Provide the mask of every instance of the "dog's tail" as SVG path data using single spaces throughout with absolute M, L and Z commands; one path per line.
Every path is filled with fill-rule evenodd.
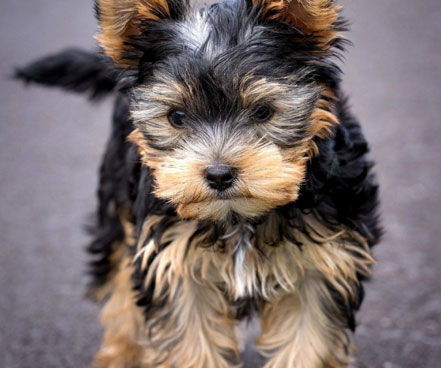
M 29 83 L 36 83 L 48 86 L 60 87 L 66 90 L 81 93 L 87 93 L 90 99 L 95 100 L 99 99 L 114 91 L 121 78 L 121 72 L 114 68 L 109 60 L 105 56 L 98 53 L 89 52 L 73 48 L 58 53 L 41 58 L 23 67 L 16 69 L 14 77 Z

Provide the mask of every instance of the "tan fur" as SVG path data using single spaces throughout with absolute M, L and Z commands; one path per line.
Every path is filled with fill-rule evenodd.
M 128 139 L 137 145 L 144 164 L 152 168 L 156 186 L 155 193 L 158 197 L 166 199 L 177 206 L 178 214 L 184 218 L 214 219 L 218 220 L 227 219 L 233 210 L 246 217 L 252 217 L 261 215 L 274 207 L 294 201 L 297 197 L 300 184 L 303 180 L 305 173 L 307 146 L 291 149 L 282 150 L 272 143 L 262 143 L 254 139 L 233 134 L 222 138 L 222 132 L 211 131 L 206 141 L 192 141 L 188 140 L 183 148 L 178 148 L 164 157 L 157 154 L 156 150 L 152 149 L 139 131 L 135 130 Z M 238 177 L 235 191 L 231 195 L 231 199 L 216 199 L 204 179 L 204 169 L 215 162 L 221 162 L 238 169 Z
M 93 366 L 99 368 L 134 368 L 140 366 L 140 362 L 143 352 L 140 342 L 145 338 L 144 317 L 141 309 L 135 305 L 136 296 L 132 288 L 131 276 L 134 270 L 127 257 L 121 264 L 116 274 L 110 283 L 111 290 L 111 296 L 102 309 L 101 318 L 101 322 L 104 328 L 104 335 L 102 345 L 98 354 L 96 355 Z
M 289 293 L 295 291 L 298 285 L 307 273 L 311 271 L 317 272 L 324 277 L 347 301 L 356 296 L 349 282 L 356 282 L 356 272 L 367 276 L 369 272 L 369 265 L 374 263 L 364 240 L 357 235 L 344 230 L 335 234 L 317 223 L 311 217 L 304 218 L 314 231 L 321 231 L 322 235 L 312 235 L 319 244 L 313 243 L 304 235 L 296 232 L 296 238 L 306 245 L 301 249 L 296 245 L 288 243 L 280 244 L 276 247 L 267 245 L 261 237 L 265 237 L 265 232 L 270 233 L 272 224 L 268 223 L 256 229 L 256 236 L 263 244 L 257 245 L 265 256 L 263 258 L 255 246 L 247 254 L 244 264 L 248 274 L 252 277 L 250 291 L 255 295 L 259 295 L 268 300 L 278 297 L 280 290 Z M 224 253 L 210 252 L 203 248 L 194 250 L 190 262 L 194 263 L 194 267 L 198 267 L 201 271 L 194 270 L 190 273 L 197 276 L 199 271 L 201 278 L 205 280 L 212 278 L 213 283 L 225 283 L 227 290 L 231 291 L 232 297 L 237 296 L 235 292 L 236 288 L 232 252 L 236 239 L 232 237 Z M 360 250 L 352 244 L 352 241 L 362 242 L 366 247 Z
M 323 85 L 320 93 L 320 97 L 310 118 L 310 122 L 309 131 L 312 138 L 317 138 L 324 139 L 332 135 L 332 127 L 339 123 L 339 120 L 332 110 L 333 109 L 333 105 L 336 101 L 337 97 L 334 92 L 327 87 Z M 308 156 L 310 159 L 319 154 L 319 151 L 317 146 L 313 139 L 311 139 L 309 147 Z
M 258 105 L 261 101 L 266 102 L 264 101 L 269 98 L 273 99 L 275 95 L 276 96 L 285 94 L 288 92 L 292 92 L 292 86 L 284 85 L 280 83 L 269 80 L 265 78 L 255 78 L 251 72 L 248 77 L 244 77 L 240 82 L 238 80 L 234 84 L 234 88 L 239 88 L 242 101 L 243 107 L 246 108 L 252 107 L 254 105 Z M 283 103 L 281 103 L 281 108 L 284 108 Z
M 190 277 L 192 261 L 187 264 L 186 259 L 192 259 L 191 255 L 185 257 L 186 245 L 196 229 L 196 222 L 182 222 L 165 233 L 161 240 L 166 242 L 171 241 L 170 245 L 158 254 L 149 268 L 145 280 L 148 285 L 154 278 L 155 286 L 154 300 L 166 296 L 167 304 L 161 310 L 150 316 L 145 326 L 151 337 L 145 344 L 146 352 L 143 358 L 143 363 L 147 367 L 206 368 L 212 367 L 225 368 L 233 366 L 227 361 L 227 356 L 232 354 L 239 355 L 235 334 L 235 328 L 237 323 L 234 319 L 228 303 L 221 291 L 213 285 L 201 283 L 199 278 Z M 154 243 L 151 241 L 137 253 L 136 258 L 141 258 L 141 267 L 145 267 L 145 261 L 156 252 Z M 144 234 L 162 218 L 155 216 L 144 225 L 143 230 Z
M 234 353 L 237 357 L 239 353 L 236 341 L 235 328 L 237 324 L 233 317 L 228 305 L 220 290 L 213 288 L 207 288 L 195 283 L 189 278 L 182 278 L 178 289 L 170 291 L 174 299 L 159 312 L 151 317 L 151 323 L 147 323 L 147 328 L 158 320 L 162 320 L 160 324 L 154 326 L 151 331 L 152 338 L 147 343 L 143 361 L 146 367 L 199 368 L 207 368 L 211 367 L 226 368 L 234 367 L 228 360 Z
M 262 335 L 257 342 L 258 350 L 269 359 L 264 368 L 346 368 L 351 361 L 345 350 L 351 350 L 351 344 L 344 330 L 345 326 L 334 298 L 330 294 L 325 282 L 332 285 L 346 303 L 356 300 L 357 273 L 369 277 L 369 266 L 374 263 L 365 240 L 357 234 L 343 229 L 339 233 L 333 233 L 311 218 L 306 218 L 307 225 L 314 230 L 313 243 L 305 237 L 301 239 L 302 251 L 295 247 L 289 248 L 278 247 L 272 263 L 278 265 L 280 276 L 277 277 L 283 287 L 283 291 L 268 302 L 261 313 Z M 296 248 L 297 255 L 288 255 Z M 336 319 L 329 319 L 330 314 Z M 280 252 L 281 257 L 276 256 Z
M 253 0 L 254 3 L 264 6 L 263 17 L 270 13 L 272 18 L 277 18 L 288 22 L 300 29 L 307 35 L 314 36 L 321 50 L 310 51 L 311 53 L 318 54 L 325 53 L 330 50 L 332 41 L 340 36 L 333 27 L 338 18 L 338 14 L 341 8 L 340 6 L 334 4 L 333 0 Z
M 343 327 L 328 319 L 327 312 L 338 313 L 338 309 L 333 304 L 333 300 L 323 283 L 322 277 L 309 272 L 294 293 L 288 293 L 268 303 L 261 313 L 262 329 L 262 335 L 257 341 L 257 346 L 262 355 L 269 359 L 264 368 L 346 368 L 351 360 L 347 355 L 344 349 L 350 349 L 350 344 Z
M 349 345 L 345 332 L 338 322 L 339 311 L 324 282 L 331 284 L 347 304 L 356 298 L 354 287 L 357 283 L 357 272 L 368 277 L 372 260 L 365 240 L 357 234 L 343 228 L 337 232 L 329 230 L 310 216 L 304 217 L 303 221 L 313 240 L 293 228 L 294 236 L 303 244 L 302 248 L 286 241 L 275 246 L 269 246 L 276 222 L 271 214 L 267 221 L 254 229 L 256 236 L 244 259 L 243 267 L 246 271 L 245 294 L 238 292 L 233 253 L 237 238 L 247 229 L 233 228 L 227 233 L 225 248 L 219 248 L 214 244 L 207 248 L 205 235 L 193 236 L 197 227 L 197 221 L 181 221 L 162 235 L 161 243 L 171 242 L 164 250 L 158 252 L 153 241 L 145 243 L 147 234 L 161 220 L 162 216 L 152 216 L 144 224 L 138 242 L 135 260 L 139 260 L 142 268 L 147 272 L 145 279 L 146 285 L 155 280 L 154 300 L 166 300 L 165 306 L 152 314 L 145 320 L 141 309 L 135 305 L 136 295 L 131 286 L 132 263 L 126 254 L 111 282 L 112 294 L 103 309 L 102 320 L 105 330 L 102 348 L 95 360 L 95 366 L 116 368 L 131 367 L 196 368 L 231 367 L 225 356 L 238 353 L 235 330 L 237 326 L 230 305 L 231 301 L 248 295 L 259 296 L 267 301 L 262 313 L 262 335 L 258 342 L 259 350 L 270 359 L 265 368 L 294 368 L 346 367 L 348 360 L 344 351 Z M 154 255 L 152 264 L 147 268 L 147 260 Z M 328 320 L 329 312 L 338 320 Z
M 320 99 L 317 104 L 317 107 L 314 111 L 311 117 L 311 124 L 309 128 L 312 136 L 315 137 L 322 138 L 322 139 L 330 136 L 332 132 L 332 127 L 336 124 L 338 124 L 338 119 L 333 113 L 329 111 L 331 104 L 328 100 Z
M 157 284 L 155 298 L 159 298 L 166 291 L 168 301 L 167 305 L 155 314 L 148 316 L 147 323 L 141 308 L 136 306 L 137 295 L 132 288 L 131 277 L 133 270 L 132 262 L 127 253 L 108 286 L 111 290 L 111 296 L 102 309 L 101 321 L 105 330 L 102 346 L 94 361 L 94 367 L 119 368 L 139 367 L 148 368 L 207 368 L 211 367 L 226 368 L 233 367 L 226 358 L 232 354 L 239 355 L 235 331 L 237 323 L 234 319 L 228 303 L 219 289 L 197 283 L 189 276 L 184 260 L 185 243 L 195 230 L 194 224 L 185 222 L 165 234 L 163 239 L 172 241 L 171 245 L 158 257 L 149 269 L 146 283 L 153 277 Z M 148 231 L 162 219 L 155 215 L 144 224 L 139 241 L 144 241 Z M 152 242 L 139 250 L 135 259 L 148 257 L 155 250 Z
M 287 242 L 274 247 L 263 244 L 259 245 L 265 257 L 254 248 L 247 253 L 244 264 L 249 279 L 247 289 L 250 295 L 259 295 L 268 301 L 262 313 L 263 336 L 258 341 L 259 349 L 270 358 L 267 368 L 291 367 L 308 368 L 321 367 L 322 360 L 326 361 L 329 367 L 346 367 L 346 360 L 343 350 L 348 344 L 346 335 L 342 327 L 327 319 L 326 310 L 338 317 L 339 310 L 324 283 L 326 279 L 348 304 L 356 298 L 354 287 L 357 283 L 357 273 L 369 276 L 369 266 L 374 263 L 364 239 L 354 233 L 344 229 L 336 233 L 324 227 L 310 217 L 303 220 L 315 233 L 311 233 L 314 243 L 301 233 L 294 234 L 303 244 L 302 248 Z M 156 286 L 155 296 L 160 298 L 165 292 L 173 312 L 170 317 L 166 308 L 162 314 L 168 317 L 158 330 L 160 342 L 155 346 L 160 352 L 163 345 L 177 343 L 175 339 L 166 336 L 176 334 L 177 321 L 188 321 L 187 297 L 192 298 L 192 290 L 198 290 L 199 299 L 209 304 L 203 305 L 205 318 L 213 318 L 217 321 L 196 321 L 210 326 L 216 341 L 225 341 L 221 348 L 236 351 L 232 344 L 234 333 L 232 319 L 228 318 L 228 305 L 220 290 L 226 290 L 230 300 L 245 296 L 237 294 L 233 260 L 234 236 L 230 237 L 223 253 L 215 247 L 205 248 L 197 245 L 204 244 L 203 236 L 194 239 L 186 254 L 188 240 L 195 231 L 196 223 L 192 221 L 181 223 L 164 234 L 163 241 L 174 239 L 168 247 L 158 254 L 148 271 L 147 282 L 154 278 Z M 156 251 L 152 242 L 140 250 L 137 256 L 147 259 Z M 271 232 L 271 219 L 267 224 L 256 230 L 260 240 Z M 192 348 L 185 343 L 190 340 L 182 337 L 183 350 Z M 178 331 L 196 326 L 194 321 L 190 325 L 182 326 Z M 210 316 L 214 308 L 219 319 Z M 353 243 L 365 244 L 364 248 L 356 247 Z M 217 335 L 223 329 L 224 339 Z M 153 317 L 161 320 L 161 314 Z M 178 318 L 182 312 L 185 318 Z M 148 226 L 160 219 L 156 218 Z M 220 331 L 216 328 L 223 325 Z
M 134 64 L 134 60 L 124 59 L 124 52 L 132 50 L 132 47 L 128 45 L 132 37 L 140 34 L 141 28 L 140 24 L 142 20 L 159 20 L 157 13 L 161 13 L 166 16 L 169 15 L 169 9 L 167 1 L 163 0 L 97 0 L 100 12 L 100 32 L 96 37 L 103 47 L 105 52 L 114 59 L 117 64 L 124 65 Z

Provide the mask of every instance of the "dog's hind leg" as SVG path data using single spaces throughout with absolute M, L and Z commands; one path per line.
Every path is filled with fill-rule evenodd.
M 143 332 L 144 322 L 145 319 L 141 309 L 136 306 L 136 294 L 132 287 L 131 276 L 133 272 L 133 268 L 128 257 L 120 265 L 114 276 L 109 282 L 111 289 L 111 294 L 104 306 L 101 313 L 101 322 L 104 328 L 104 334 L 101 347 L 93 362 L 93 367 L 100 368 L 136 368 L 141 367 L 141 359 L 143 350 L 140 343 L 145 335 Z

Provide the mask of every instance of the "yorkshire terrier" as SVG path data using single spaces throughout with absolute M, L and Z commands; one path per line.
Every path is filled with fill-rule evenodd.
M 346 43 L 341 34 L 346 28 L 339 6 L 330 0 L 231 0 L 194 10 L 186 0 L 96 0 L 96 12 L 100 28 L 98 37 L 103 53 L 92 53 L 71 49 L 43 59 L 17 70 L 17 78 L 62 87 L 98 98 L 112 92 L 117 94 L 112 131 L 100 171 L 99 206 L 91 244 L 93 281 L 90 292 L 103 305 L 101 319 L 104 329 L 104 341 L 92 365 L 102 368 L 224 368 L 238 366 L 231 358 L 239 354 L 237 327 L 242 318 L 258 313 L 261 324 L 261 335 L 256 342 L 256 348 L 265 359 L 264 368 L 339 368 L 351 365 L 353 348 L 347 331 L 355 328 L 354 314 L 363 299 L 362 281 L 369 277 L 372 260 L 371 249 L 381 235 L 377 212 L 377 187 L 367 155 L 368 147 L 358 122 L 350 112 L 340 86 L 340 70 L 336 63 Z

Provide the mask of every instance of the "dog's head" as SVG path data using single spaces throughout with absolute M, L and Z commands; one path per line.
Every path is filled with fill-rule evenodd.
M 111 56 L 117 65 L 134 69 L 138 80 L 131 93 L 131 112 L 136 129 L 129 138 L 138 145 L 144 164 L 151 168 L 155 183 L 155 195 L 172 203 L 182 218 L 225 220 L 232 216 L 257 217 L 276 207 L 296 200 L 305 174 L 308 159 L 316 153 L 314 139 L 327 137 L 336 121 L 331 109 L 334 96 L 331 74 L 338 71 L 328 59 L 340 45 L 338 7 L 330 0 L 234 0 L 196 10 L 191 9 L 185 0 L 97 0 L 97 9 L 101 31 L 98 38 L 107 54 Z

